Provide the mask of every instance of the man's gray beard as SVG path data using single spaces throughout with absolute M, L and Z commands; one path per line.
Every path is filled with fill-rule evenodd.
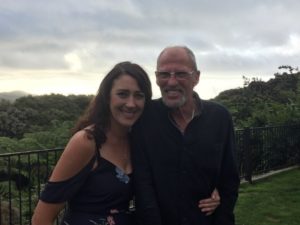
M 186 100 L 185 96 L 183 96 L 180 101 L 175 104 L 170 105 L 167 101 L 166 102 L 164 97 L 162 97 L 162 99 L 163 103 L 168 107 L 171 109 L 176 109 L 184 105 L 186 101 Z

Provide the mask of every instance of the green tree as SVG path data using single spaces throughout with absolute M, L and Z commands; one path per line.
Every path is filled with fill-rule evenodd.
M 19 150 L 20 149 L 20 145 L 18 141 L 16 139 L 5 137 L 0 137 L 0 154 L 7 153 L 15 152 Z
M 275 125 L 300 123 L 299 95 L 300 89 L 300 72 L 295 73 L 296 69 L 286 66 L 285 69 L 289 69 L 290 73 L 276 73 L 275 78 L 265 82 L 262 81 L 257 78 L 250 79 L 244 76 L 244 87 L 225 91 L 221 93 L 213 100 L 226 106 L 232 114 L 235 126 L 238 128 L 258 126 Z

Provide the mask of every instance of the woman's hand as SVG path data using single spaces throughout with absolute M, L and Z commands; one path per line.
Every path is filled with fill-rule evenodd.
M 200 200 L 198 206 L 201 210 L 203 212 L 208 216 L 209 215 L 213 214 L 215 210 L 220 204 L 220 197 L 219 193 L 217 189 L 213 189 L 215 190 L 213 191 L 210 198 Z

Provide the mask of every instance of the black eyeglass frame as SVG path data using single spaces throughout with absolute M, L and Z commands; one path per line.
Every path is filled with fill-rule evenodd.
M 187 78 L 188 76 L 192 76 L 196 71 L 188 71 L 190 72 L 182 71 L 178 71 L 174 72 L 176 71 L 171 72 L 163 71 L 155 71 L 156 76 L 158 79 L 165 80 L 170 79 L 173 74 L 174 76 L 177 80 L 183 80 Z

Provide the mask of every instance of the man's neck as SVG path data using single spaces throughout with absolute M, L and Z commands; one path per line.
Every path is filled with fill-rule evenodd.
M 182 106 L 171 110 L 171 115 L 178 127 L 183 133 L 189 123 L 194 117 L 197 112 L 197 109 L 194 100 L 188 102 Z

